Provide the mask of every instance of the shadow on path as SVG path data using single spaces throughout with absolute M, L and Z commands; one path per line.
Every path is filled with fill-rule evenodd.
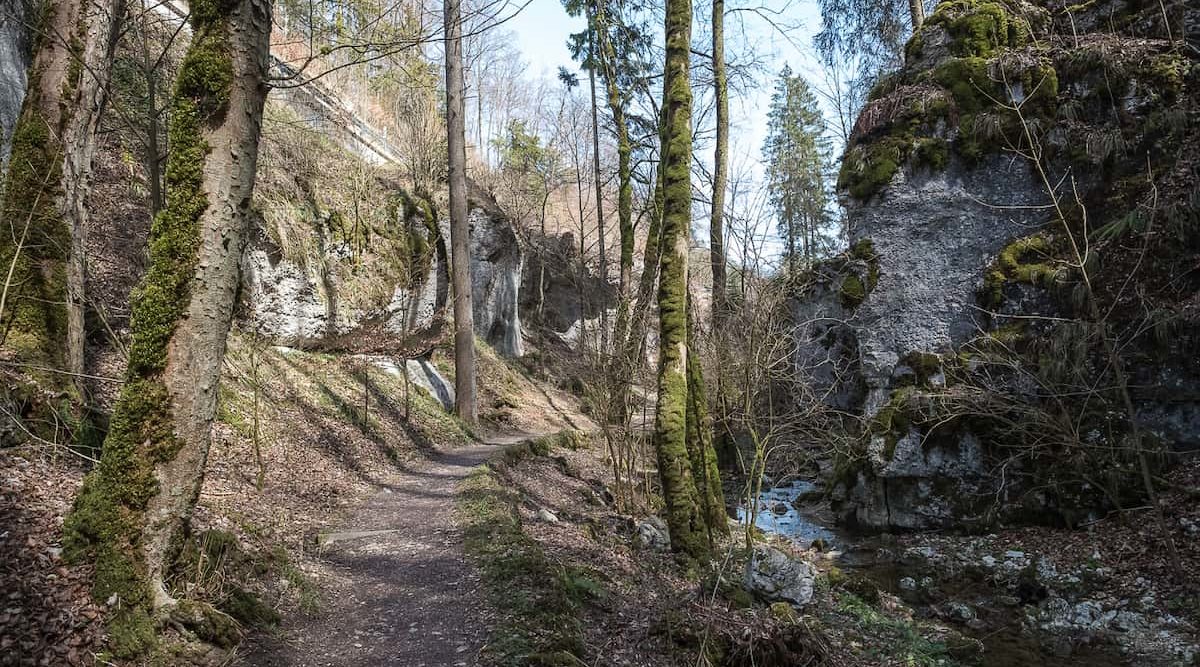
M 488 634 L 480 580 L 463 552 L 462 535 L 454 520 L 456 487 L 471 471 L 503 447 L 530 438 L 527 434 L 512 433 L 487 437 L 483 443 L 445 451 L 427 449 L 425 462 L 412 462 L 379 490 L 334 532 L 344 535 L 362 533 L 361 537 L 339 539 L 320 547 L 322 601 L 320 609 L 314 616 L 286 618 L 278 635 L 254 637 L 237 664 L 259 667 L 324 667 L 375 666 L 434 667 L 475 665 Z

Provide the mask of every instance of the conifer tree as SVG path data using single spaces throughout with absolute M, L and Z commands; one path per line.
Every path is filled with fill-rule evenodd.
M 779 233 L 784 243 L 784 258 L 788 270 L 794 273 L 802 263 L 809 263 L 819 255 L 826 243 L 829 196 L 825 171 L 829 150 L 825 124 L 815 96 L 805 80 L 785 65 L 780 74 L 771 100 L 768 117 L 768 135 L 764 143 L 763 152 L 771 203 L 778 217 Z

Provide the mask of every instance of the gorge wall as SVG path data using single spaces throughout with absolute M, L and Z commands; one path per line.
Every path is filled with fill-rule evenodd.
M 1194 262 L 1200 251 L 1199 221 L 1200 74 L 1195 47 L 1181 39 L 1200 11 L 1185 2 L 1165 15 L 1158 3 L 1118 0 L 1073 6 L 1057 2 L 951 0 L 942 3 L 908 45 L 905 68 L 877 84 L 857 122 L 838 183 L 847 211 L 851 250 L 814 268 L 802 282 L 794 303 L 799 371 L 824 390 L 826 407 L 849 412 L 857 446 L 838 454 L 834 494 L 848 521 L 870 528 L 921 528 L 1015 521 L 1073 522 L 1140 497 L 1140 462 L 1156 468 L 1200 447 L 1200 279 Z
M 11 136 L 21 109 L 27 81 L 27 71 L 31 61 L 30 31 L 28 27 L 28 4 L 26 0 L 0 0 L 0 173 L 7 162 L 11 147 Z

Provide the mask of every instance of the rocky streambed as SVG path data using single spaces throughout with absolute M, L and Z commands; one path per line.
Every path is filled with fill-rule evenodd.
M 983 535 L 941 533 L 862 535 L 838 527 L 836 518 L 814 482 L 799 480 L 774 485 L 759 494 L 754 522 L 759 529 L 785 538 L 832 568 L 860 577 L 907 603 L 918 617 L 946 624 L 984 644 L 982 664 L 990 667 L 1108 665 L 1193 665 L 1200 661 L 1200 641 L 1193 623 L 1196 600 L 1162 593 L 1148 578 L 1132 576 L 1127 564 L 1109 562 L 1116 552 L 1100 541 L 1090 552 L 1079 543 L 1092 537 L 1085 531 L 1057 531 L 1042 529 Z M 755 509 L 738 508 L 740 521 Z

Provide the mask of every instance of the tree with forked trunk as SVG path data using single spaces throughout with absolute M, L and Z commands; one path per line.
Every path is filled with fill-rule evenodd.
M 168 200 L 151 227 L 149 271 L 133 295 L 129 365 L 98 467 L 88 476 L 66 528 L 68 545 L 75 556 L 89 551 L 96 559 L 95 598 L 114 602 L 109 627 L 110 649 L 121 658 L 142 654 L 155 644 L 157 627 L 167 619 L 211 629 L 217 615 L 175 598 L 168 586 L 170 568 L 187 537 L 189 522 L 201 488 L 216 407 L 218 382 L 239 279 L 239 265 L 247 234 L 264 104 L 272 7 L 268 0 L 198 0 L 191 2 L 193 37 L 179 72 L 173 95 L 167 169 Z

